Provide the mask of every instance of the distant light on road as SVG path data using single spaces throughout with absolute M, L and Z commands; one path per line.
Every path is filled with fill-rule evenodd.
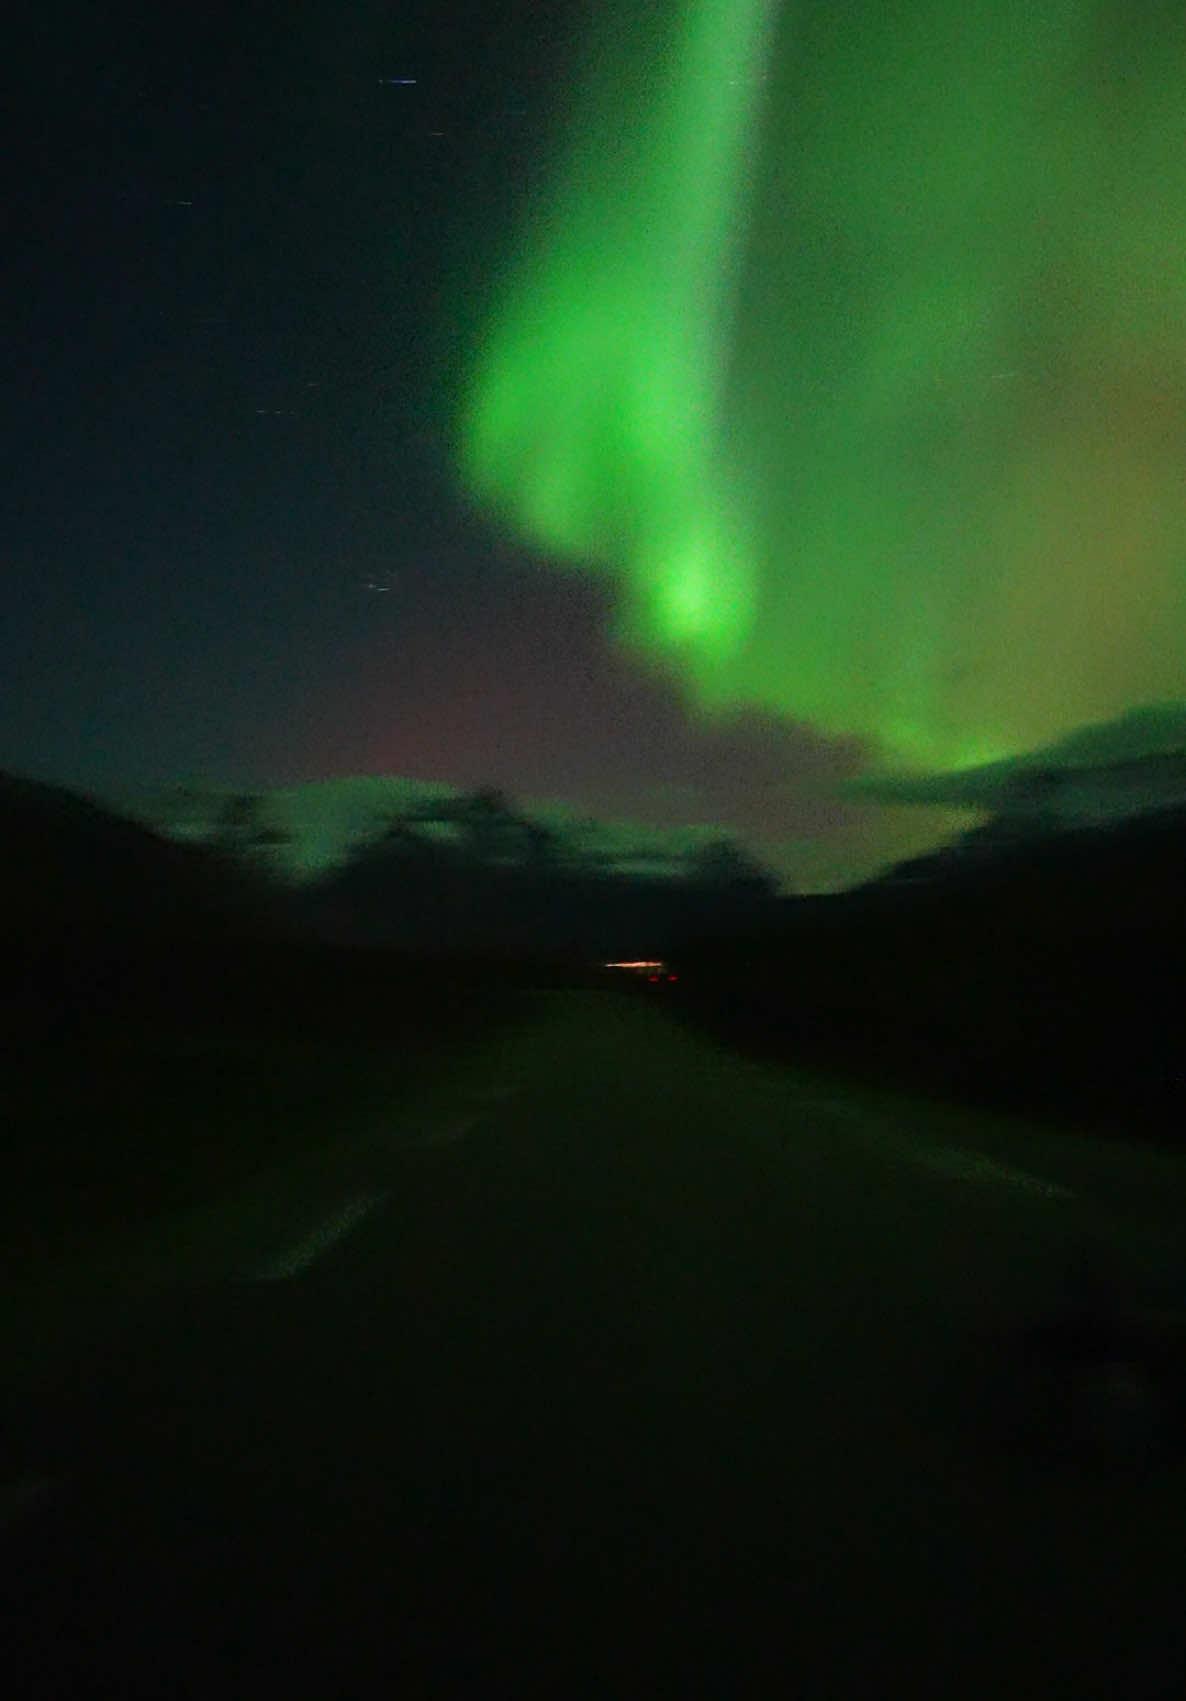
M 650 959 L 608 961 L 602 964 L 603 968 L 655 984 L 665 980 L 669 982 L 678 978 L 675 974 L 670 972 L 667 963 L 662 960 Z

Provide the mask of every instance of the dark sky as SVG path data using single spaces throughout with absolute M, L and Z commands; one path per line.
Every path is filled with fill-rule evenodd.
M 465 507 L 449 459 L 450 408 L 498 258 L 547 168 L 589 8 L 551 0 L 391 4 L 235 0 L 235 4 L 67 6 L 51 0 L 26 14 L 23 44 L 9 55 L 9 281 L 4 587 L 0 613 L 0 767 L 89 790 L 195 779 L 256 786 L 375 771 L 508 789 L 661 821 L 712 819 L 757 841 L 853 832 L 860 814 L 811 798 L 822 780 L 860 768 L 860 751 L 768 714 L 745 715 L 723 732 L 700 729 L 675 684 L 615 652 L 607 634 L 614 587 L 532 560 Z

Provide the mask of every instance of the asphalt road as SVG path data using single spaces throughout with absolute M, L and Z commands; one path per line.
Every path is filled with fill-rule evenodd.
M 530 1686 L 558 1695 L 1154 1697 L 1180 1692 L 1186 1667 L 1186 1469 L 1172 1434 L 1149 1441 L 1139 1415 L 1119 1448 L 1086 1449 L 1062 1429 L 1061 1406 L 1001 1343 L 1060 1301 L 1069 1259 L 1086 1234 L 1153 1272 L 1174 1238 L 1176 1169 L 1051 1135 L 1017 1151 L 985 1150 L 970 1123 L 737 1060 L 636 1002 L 591 993 L 543 1000 L 537 1019 L 491 1048 L 484 1075 L 426 1126 L 379 1128 L 315 1223 L 279 1221 L 234 1281 L 168 1292 L 93 1350 L 23 1422 L 27 1473 L 12 1487 L 2 1534 L 5 1694 L 65 1697 L 519 1696 Z

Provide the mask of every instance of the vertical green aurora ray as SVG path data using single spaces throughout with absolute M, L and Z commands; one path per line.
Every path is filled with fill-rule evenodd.
M 1186 695 L 1186 8 L 1163 0 L 802 0 L 776 9 L 750 0 L 677 0 L 605 10 L 601 46 L 548 202 L 510 269 L 465 400 L 462 475 L 490 509 L 555 558 L 613 571 L 622 589 L 626 636 L 673 660 L 702 708 L 749 702 L 875 740 L 900 761 L 950 766 L 1012 754 L 1142 703 Z
M 745 168 L 759 103 L 773 0 L 684 0 L 684 4 L 620 8 L 608 52 L 593 57 L 554 200 L 534 231 L 527 233 L 469 387 L 462 437 L 463 474 L 471 490 L 536 545 L 563 561 L 621 571 L 632 588 L 622 634 L 637 644 L 672 649 L 707 674 L 736 653 L 754 620 L 754 570 L 718 444 L 730 287 L 741 247 Z

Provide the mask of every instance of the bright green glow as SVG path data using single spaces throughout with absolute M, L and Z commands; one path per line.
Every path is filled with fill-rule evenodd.
M 595 14 L 603 33 L 550 197 L 510 268 L 464 403 L 461 467 L 471 490 L 523 536 L 559 560 L 612 571 L 622 586 L 622 638 L 676 663 L 706 711 L 753 703 L 878 740 L 890 754 L 930 766 L 987 762 L 1146 702 L 1186 696 L 1186 241 L 1186 12 L 1127 0 L 848 0 L 677 0 L 649 7 L 623 3 Z
M 626 635 L 640 645 L 672 646 L 707 670 L 738 653 L 754 617 L 754 568 L 718 449 L 729 287 L 742 233 L 743 172 L 757 108 L 771 0 L 690 0 L 680 7 L 638 7 L 606 57 L 593 63 L 555 204 L 527 242 L 473 379 L 464 431 L 463 469 L 471 488 L 539 547 L 574 563 L 624 570 L 636 592 L 625 622 Z

